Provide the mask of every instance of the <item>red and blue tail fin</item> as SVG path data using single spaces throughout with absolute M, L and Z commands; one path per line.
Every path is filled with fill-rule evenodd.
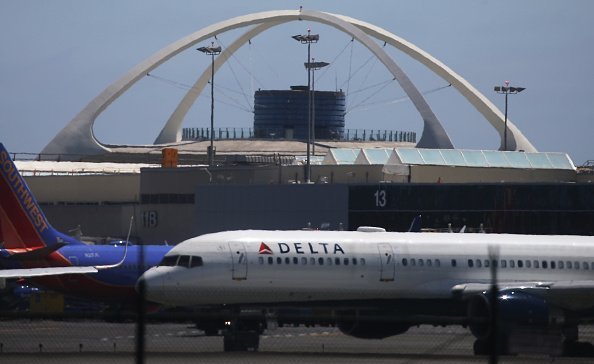
M 81 243 L 73 238 L 59 232 L 51 226 L 12 160 L 4 145 L 0 142 L 0 242 L 3 248 L 31 248 L 52 247 L 57 245 Z

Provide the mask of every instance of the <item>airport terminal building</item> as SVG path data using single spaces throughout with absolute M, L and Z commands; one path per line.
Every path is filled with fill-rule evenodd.
M 390 231 L 406 231 L 415 216 L 422 215 L 422 227 L 429 230 L 459 229 L 466 225 L 468 232 L 594 235 L 594 186 L 591 182 L 594 176 L 589 169 L 577 169 L 569 157 L 562 153 L 541 153 L 424 149 L 413 148 L 409 143 L 368 142 L 348 143 L 349 148 L 333 148 L 319 142 L 316 158 L 312 157 L 311 184 L 303 183 L 305 165 L 292 149 L 295 142 L 259 140 L 260 148 L 276 151 L 267 155 L 237 154 L 237 150 L 250 147 L 250 141 L 218 144 L 219 165 L 210 167 L 201 163 L 200 157 L 196 157 L 197 163 L 165 167 L 156 163 L 134 164 L 119 163 L 110 168 L 101 163 L 41 162 L 16 162 L 51 222 L 60 230 L 67 231 L 80 227 L 84 236 L 126 236 L 130 219 L 134 215 L 133 237 L 145 243 L 176 243 L 200 234 L 232 229 L 355 229 L 359 226 L 378 226 Z M 179 160 L 192 161 L 192 147 L 179 150 Z M 159 151 L 147 154 L 143 156 L 154 161 L 161 159 Z M 233 145 L 232 150 L 225 152 L 226 145 Z

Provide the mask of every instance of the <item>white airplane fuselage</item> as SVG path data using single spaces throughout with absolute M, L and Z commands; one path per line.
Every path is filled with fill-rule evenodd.
M 408 233 L 336 231 L 268 231 L 246 230 L 208 234 L 180 243 L 168 253 L 169 262 L 150 269 L 143 276 L 149 300 L 167 305 L 180 306 L 232 304 L 267 304 L 414 299 L 452 299 L 454 288 L 460 285 L 488 285 L 492 278 L 491 267 L 496 260 L 498 281 L 513 286 L 528 284 L 536 288 L 540 283 L 562 282 L 566 285 L 581 282 L 589 285 L 594 276 L 594 237 L 574 236 L 543 236 L 491 234 Z M 576 301 L 554 302 L 570 309 L 585 309 L 594 307 L 594 294 Z

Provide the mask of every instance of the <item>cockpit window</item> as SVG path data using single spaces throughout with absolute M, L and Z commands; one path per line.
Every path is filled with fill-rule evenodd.
M 169 256 L 165 256 L 159 264 L 159 266 L 175 266 L 179 257 L 178 255 L 171 255 Z
M 192 256 L 191 262 L 190 264 L 190 268 L 202 266 L 203 264 L 203 262 L 202 257 L 198 256 Z
M 181 255 L 177 263 L 178 266 L 187 267 L 189 267 L 190 261 L 190 256 L 186 255 Z
M 165 256 L 159 264 L 159 266 L 179 266 L 183 267 L 188 268 L 198 267 L 203 265 L 202 257 L 198 256 L 182 255 L 171 255 L 169 256 Z

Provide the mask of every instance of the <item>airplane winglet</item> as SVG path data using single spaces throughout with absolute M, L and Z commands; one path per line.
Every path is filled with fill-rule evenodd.
M 126 259 L 129 245 L 129 240 L 131 232 L 133 221 L 133 217 L 132 215 L 130 222 L 128 234 L 126 240 L 124 255 L 121 260 L 117 263 L 109 265 L 103 265 L 93 266 L 98 270 L 103 270 L 116 268 L 122 265 Z

